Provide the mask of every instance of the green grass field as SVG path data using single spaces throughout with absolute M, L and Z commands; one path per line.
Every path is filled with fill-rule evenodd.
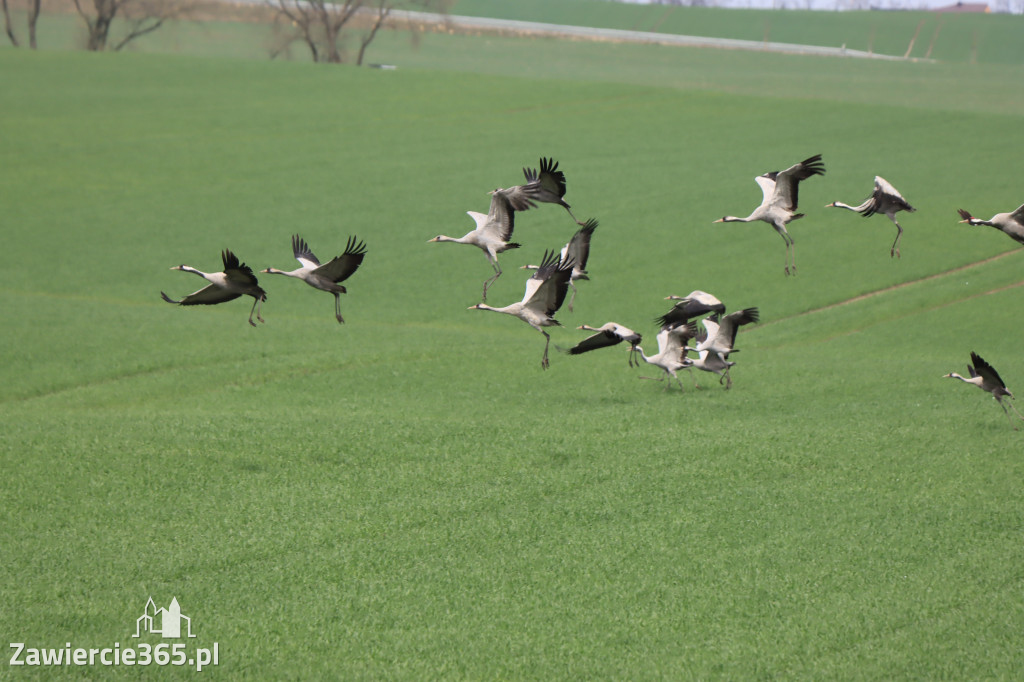
M 307 63 L 183 56 L 0 50 L 0 192 L 5 242 L 0 284 L 0 461 L 1 633 L 32 648 L 129 646 L 147 597 L 164 606 L 176 596 L 203 646 L 219 644 L 220 662 L 203 673 L 230 679 L 1011 679 L 1024 666 L 1022 443 L 990 396 L 941 376 L 964 368 L 973 349 L 997 367 L 1011 389 L 1024 390 L 1020 337 L 1024 252 L 998 231 L 957 224 L 959 206 L 985 217 L 1020 205 L 1017 152 L 1023 97 L 1004 84 L 1020 65 L 889 64 L 692 50 L 430 36 L 416 52 L 397 39 L 374 60 L 404 57 L 398 71 L 318 67 Z M 615 320 L 640 330 L 651 347 L 666 295 L 708 289 L 734 309 L 757 305 L 763 322 L 741 332 L 732 391 L 703 375 L 700 390 L 668 391 L 627 366 L 624 348 L 539 363 L 544 337 L 510 317 L 470 311 L 490 270 L 475 248 L 425 242 L 439 232 L 459 237 L 473 226 L 465 210 L 486 210 L 489 189 L 512 184 L 543 154 L 560 160 L 576 215 L 601 221 L 574 313 L 563 310 L 552 342 L 566 347 L 584 336 L 573 327 Z M 349 234 L 365 239 L 369 254 L 342 301 L 345 326 L 333 320 L 331 297 L 292 280 L 264 275 L 266 324 L 250 329 L 246 301 L 189 310 L 159 300 L 199 289 L 199 278 L 168 269 L 180 263 L 215 271 L 227 247 L 255 268 L 291 268 L 290 236 L 297 231 L 322 258 L 340 252 Z M 782 240 L 766 225 L 711 224 L 725 213 L 745 215 L 761 198 L 753 177 L 820 152 L 829 171 L 801 188 L 803 219 L 793 224 L 800 275 L 784 277 Z M 487 297 L 496 306 L 520 299 L 526 274 L 517 267 L 566 242 L 576 227 L 560 208 L 543 206 L 518 216 L 515 237 L 524 247 L 501 256 L 505 273 Z M 892 224 L 821 207 L 865 198 L 877 173 L 892 181 L 919 210 L 904 217 L 903 258 L 891 260 Z M 4 661 L 3 677 L 136 677 L 131 667 L 17 668 Z M 531 55 L 567 57 L 563 71 L 521 69 Z M 863 103 L 848 92 L 857 83 L 874 84 Z

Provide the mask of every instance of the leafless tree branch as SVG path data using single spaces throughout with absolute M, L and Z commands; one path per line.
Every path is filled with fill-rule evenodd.
M 342 49 L 349 23 L 367 29 L 361 36 L 356 65 L 362 65 L 367 50 L 385 24 L 394 9 L 404 8 L 447 12 L 452 0 L 337 0 L 333 3 L 326 0 L 266 0 L 267 5 L 295 28 L 295 39 L 305 42 L 315 62 L 340 63 L 346 61 Z M 279 53 L 281 49 L 273 49 L 272 55 Z
M 378 0 L 377 13 L 376 11 L 374 22 L 369 32 L 362 36 L 361 43 L 356 62 L 356 65 L 362 66 L 366 50 L 376 36 L 378 31 L 390 15 L 393 8 L 386 0 Z
M 127 33 L 113 45 L 112 49 L 116 51 L 123 49 L 127 44 L 162 27 L 168 19 L 184 16 L 189 13 L 194 5 L 186 1 L 178 0 L 91 0 L 91 11 L 87 11 L 80 0 L 73 0 L 76 10 L 86 24 L 88 36 L 86 49 L 94 51 L 102 51 L 109 47 L 111 25 L 119 15 L 126 20 L 128 25 Z

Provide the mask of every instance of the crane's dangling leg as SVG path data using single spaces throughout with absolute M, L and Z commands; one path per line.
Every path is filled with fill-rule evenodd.
M 1017 426 L 1013 424 L 1012 418 L 1006 405 L 1000 397 L 996 397 L 996 400 L 1003 409 L 1009 421 L 1015 430 L 1018 430 Z M 1022 419 L 1024 418 L 1011 402 L 1010 405 L 1016 415 Z
M 681 391 L 685 391 L 685 390 L 681 381 L 677 374 L 671 371 L 670 376 L 675 379 Z M 666 391 L 671 384 L 671 379 L 666 386 Z
M 549 350 L 550 338 L 549 334 L 542 329 L 541 333 L 545 336 L 546 340 L 544 352 L 542 360 L 542 369 L 546 370 L 549 366 L 548 351 Z
M 340 308 L 340 297 L 339 293 L 334 292 L 335 300 L 335 312 L 336 318 L 339 323 L 344 323 Z
M 569 285 L 572 289 L 572 294 L 568 306 L 569 311 L 572 312 L 573 310 L 573 304 L 574 300 L 577 290 L 574 284 L 570 278 Z
M 580 226 L 584 226 L 586 224 L 579 221 L 575 216 L 568 205 L 563 203 L 563 206 L 567 211 L 572 219 Z
M 502 273 L 501 269 L 496 260 L 492 262 L 492 264 L 495 274 L 484 282 L 482 296 L 482 300 L 486 302 L 487 291 L 490 285 L 500 277 Z
M 254 302 L 252 308 L 250 312 L 249 321 L 250 325 L 255 327 L 257 326 L 253 320 L 253 313 L 255 312 L 257 318 L 261 323 L 266 321 L 261 317 L 262 297 L 254 297 Z
M 890 253 L 891 257 L 895 257 L 900 258 L 901 256 L 900 251 L 898 247 L 903 231 L 903 229 L 897 221 L 893 220 L 898 230 L 897 235 L 891 249 Z
M 783 239 L 786 246 L 785 275 L 796 275 L 795 252 L 795 247 L 793 238 L 789 234 L 784 225 L 776 224 L 773 223 L 773 226 Z
M 1013 424 L 1012 418 L 1006 406 L 999 397 L 993 396 L 1004 412 L 1007 417 L 1009 422 L 1014 430 L 1018 430 L 1016 425 Z

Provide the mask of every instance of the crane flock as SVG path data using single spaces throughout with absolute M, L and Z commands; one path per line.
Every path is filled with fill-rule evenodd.
M 571 313 L 577 292 L 575 281 L 589 279 L 587 268 L 593 236 L 599 224 L 596 219 L 578 220 L 565 200 L 567 182 L 555 159 L 541 157 L 538 169 L 523 167 L 524 184 L 491 190 L 488 214 L 467 210 L 477 227 L 459 238 L 440 234 L 427 241 L 470 244 L 482 250 L 494 272 L 483 284 L 481 302 L 469 308 L 504 313 L 521 319 L 546 337 L 541 367 L 548 369 L 551 337 L 544 328 L 562 325 L 555 317 L 572 288 L 568 307 Z M 640 360 L 663 370 L 659 377 L 639 377 L 667 382 L 664 390 L 668 391 L 674 381 L 683 390 L 678 371 L 695 369 L 715 374 L 727 390 L 732 386 L 730 371 L 737 363 L 729 357 L 740 350 L 734 345 L 740 327 L 760 321 L 759 308 L 749 307 L 727 314 L 725 304 L 709 292 L 695 290 L 684 296 L 671 295 L 665 299 L 676 301 L 671 309 L 656 319 L 658 354 L 647 356 L 642 347 L 643 334 L 614 321 L 596 327 L 583 324 L 576 329 L 593 332 L 569 349 L 557 348 L 570 356 L 627 343 L 630 367 L 640 366 Z M 563 207 L 579 228 L 560 250 L 547 249 L 539 265 L 527 264 L 520 268 L 534 271 L 526 282 L 523 298 L 501 308 L 485 304 L 489 287 L 503 274 L 497 256 L 522 245 L 512 240 L 516 213 L 533 209 L 545 202 Z M 754 177 L 762 191 L 762 203 L 746 217 L 726 215 L 713 223 L 764 221 L 772 226 L 786 243 L 785 273 L 796 275 L 795 242 L 786 225 L 805 216 L 798 212 L 799 183 L 826 172 L 821 153 L 783 169 Z M 209 283 L 203 288 L 176 301 L 161 291 L 161 297 L 169 303 L 183 306 L 219 304 L 247 295 L 254 299 L 248 320 L 255 328 L 254 318 L 263 323 L 262 305 L 268 298 L 253 271 L 229 249 L 222 250 L 223 271 L 210 273 L 183 264 L 170 268 L 199 275 Z M 342 254 L 322 264 L 301 236 L 292 236 L 292 253 L 301 266 L 291 272 L 268 267 L 260 273 L 290 276 L 335 296 L 335 320 L 344 324 L 339 295 L 348 292 L 342 284 L 358 270 L 367 252 L 365 243 L 351 236 Z M 898 229 L 889 256 L 900 258 L 899 244 L 904 231 L 895 214 L 917 210 L 882 176 L 875 176 L 873 193 L 857 206 L 833 200 L 825 208 L 843 208 L 867 217 L 879 213 L 889 218 Z M 993 367 L 972 351 L 967 378 L 954 372 L 943 376 L 974 385 L 991 394 L 1013 424 L 1005 399 L 1014 397 Z M 1024 204 L 1011 212 L 996 214 L 986 221 L 958 208 L 962 224 L 991 226 L 1024 245 Z M 1009 404 L 1020 420 L 1024 416 Z

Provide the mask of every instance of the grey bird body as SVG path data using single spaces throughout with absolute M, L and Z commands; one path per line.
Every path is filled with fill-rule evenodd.
M 693 318 L 710 313 L 725 314 L 726 306 L 716 297 L 706 292 L 699 290 L 695 290 L 683 297 L 673 295 L 666 297 L 666 300 L 674 300 L 678 301 L 669 312 L 655 320 L 660 327 L 673 326 L 684 323 Z
M 522 211 L 536 206 L 536 202 L 556 204 L 563 207 L 577 224 L 582 225 L 574 216 L 570 206 L 564 199 L 566 192 L 567 186 L 564 172 L 558 170 L 558 162 L 553 159 L 541 157 L 539 169 L 523 168 L 523 173 L 526 180 L 526 184 L 502 190 L 509 198 L 515 210 Z
M 243 295 L 253 296 L 254 301 L 249 318 L 249 324 L 256 327 L 253 317 L 254 311 L 259 322 L 264 322 L 261 313 L 262 302 L 266 300 L 266 293 L 258 284 L 258 280 L 250 267 L 240 262 L 233 252 L 225 248 L 222 252 L 223 272 L 207 273 L 183 264 L 170 269 L 196 274 L 211 283 L 203 288 L 179 300 L 171 299 L 166 293 L 161 292 L 162 299 L 167 302 L 183 306 L 202 305 L 211 305 L 233 300 Z
M 366 252 L 365 244 L 354 237 L 349 238 L 344 253 L 322 265 L 303 239 L 298 235 L 292 235 L 293 254 L 302 267 L 291 271 L 284 271 L 272 268 L 262 269 L 263 273 L 278 274 L 300 279 L 316 289 L 332 293 L 335 299 L 335 317 L 340 324 L 344 322 L 340 309 L 340 294 L 348 292 L 340 283 L 351 276 L 360 267 Z
M 667 327 L 662 329 L 657 336 L 659 351 L 656 355 L 650 356 L 645 355 L 641 346 L 635 345 L 636 351 L 644 361 L 658 367 L 663 370 L 664 375 L 658 378 L 650 377 L 640 377 L 644 379 L 655 379 L 659 381 L 668 380 L 664 390 L 668 390 L 674 378 L 682 391 L 682 383 L 677 375 L 677 371 L 686 367 L 685 356 L 686 341 L 694 337 L 697 331 L 696 326 L 692 321 L 673 327 Z
M 642 340 L 642 336 L 631 329 L 614 322 L 608 322 L 599 327 L 580 325 L 577 329 L 596 332 L 564 352 L 576 355 L 607 347 L 613 346 L 623 342 L 630 343 L 631 352 L 629 360 L 630 367 L 634 364 L 634 356 L 637 346 Z
M 1024 244 L 1024 204 L 1011 213 L 1000 213 L 987 220 L 976 218 L 963 209 L 957 209 L 962 219 L 959 223 L 967 223 L 971 225 L 986 225 L 998 229 L 1018 243 Z
M 727 359 L 729 354 L 735 351 L 735 340 L 739 327 L 759 321 L 759 310 L 755 306 L 722 316 L 716 314 L 704 320 L 703 324 L 706 331 L 697 337 L 698 342 L 695 348 L 698 352 L 706 350 L 721 355 L 723 359 Z
M 508 314 L 519 318 L 544 335 L 546 340 L 542 363 L 542 368 L 547 369 L 549 365 L 548 354 L 551 336 L 543 329 L 550 326 L 562 326 L 553 316 L 563 303 L 568 290 L 568 285 L 573 266 L 572 262 L 562 262 L 553 251 L 545 253 L 539 268 L 527 282 L 523 299 L 519 301 L 503 307 L 494 307 L 481 303 L 469 308 Z
M 825 206 L 842 208 L 856 212 L 865 217 L 869 217 L 877 213 L 887 216 L 896 226 L 898 231 L 890 250 L 891 257 L 900 257 L 899 243 L 903 232 L 903 228 L 895 217 L 899 211 L 914 212 L 915 208 L 909 204 L 893 186 L 883 178 L 876 176 L 874 180 L 874 190 L 871 196 L 859 205 L 853 206 L 837 201 L 831 203 Z
M 815 175 L 824 175 L 825 170 L 820 153 L 784 170 L 767 173 L 754 178 L 763 191 L 763 202 L 747 217 L 726 216 L 713 222 L 745 222 L 763 221 L 771 225 L 783 239 L 786 245 L 786 260 L 785 271 L 787 275 L 796 273 L 794 241 L 786 229 L 788 223 L 803 217 L 803 213 L 797 213 L 799 183 Z
M 502 274 L 497 255 L 511 249 L 519 248 L 520 244 L 509 241 L 514 231 L 514 217 L 515 211 L 508 197 L 502 190 L 491 191 L 491 201 L 488 214 L 484 214 L 473 211 L 466 212 L 476 223 L 476 229 L 459 238 L 455 238 L 440 234 L 427 242 L 447 242 L 473 245 L 482 250 L 495 273 L 483 283 L 482 299 L 486 301 L 488 287 Z
M 577 292 L 574 282 L 578 280 L 589 280 L 589 275 L 586 268 L 589 257 L 590 245 L 594 230 L 598 227 L 599 223 L 596 219 L 591 218 L 585 222 L 562 249 L 560 256 L 562 261 L 572 261 L 574 265 L 571 278 L 569 284 L 572 291 L 568 305 L 568 310 L 573 311 L 574 298 Z M 531 264 L 521 266 L 521 269 L 530 269 L 535 270 L 540 266 Z
M 975 386 L 991 394 L 1003 410 L 1015 430 L 1017 430 L 1007 409 L 1007 404 L 1003 402 L 1004 398 L 1013 398 L 1013 394 L 1009 391 L 1000 376 L 992 366 L 974 352 L 971 352 L 971 364 L 967 366 L 969 377 L 965 377 L 955 372 L 944 375 L 944 378 L 953 378 Z M 1011 403 L 1011 407 L 1018 417 L 1024 418 Z

